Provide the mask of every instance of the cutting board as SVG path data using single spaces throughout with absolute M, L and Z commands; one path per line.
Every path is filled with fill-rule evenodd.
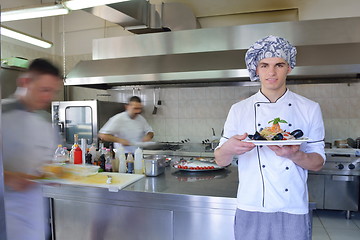
M 43 183 L 53 183 L 73 185 L 84 186 L 94 187 L 107 188 L 111 191 L 116 192 L 137 181 L 145 176 L 141 174 L 134 174 L 118 173 L 106 172 L 102 172 L 89 176 L 85 177 L 81 177 L 70 179 L 49 179 L 40 181 Z M 107 182 L 108 176 L 111 176 L 111 182 L 109 185 Z

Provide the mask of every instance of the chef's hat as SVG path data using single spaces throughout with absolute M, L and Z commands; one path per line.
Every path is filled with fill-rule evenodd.
M 257 41 L 250 47 L 246 53 L 245 58 L 246 65 L 249 72 L 251 81 L 258 81 L 259 77 L 256 73 L 256 69 L 258 64 L 261 59 L 268 58 L 277 57 L 282 58 L 287 61 L 292 69 L 296 66 L 296 52 L 297 54 L 296 48 L 289 43 L 286 39 L 279 37 L 271 35 Z

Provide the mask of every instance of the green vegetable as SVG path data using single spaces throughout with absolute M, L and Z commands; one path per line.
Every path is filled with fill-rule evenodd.
M 276 118 L 268 122 L 269 123 L 273 122 L 271 123 L 275 124 L 282 123 L 287 123 L 287 121 L 283 120 L 278 117 L 279 118 Z
M 104 172 L 104 170 L 100 168 L 99 168 L 98 172 Z

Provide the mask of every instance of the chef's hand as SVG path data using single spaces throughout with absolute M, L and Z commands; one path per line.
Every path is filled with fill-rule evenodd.
M 248 142 L 244 142 L 243 140 L 248 136 L 247 132 L 242 135 L 236 135 L 230 138 L 220 147 L 216 149 L 214 153 L 215 155 L 215 159 L 217 164 L 221 166 L 226 166 L 230 164 L 234 155 L 240 155 L 250 151 L 255 147 L 255 144 Z
M 4 174 L 4 181 L 5 185 L 9 187 L 15 191 L 24 191 L 32 187 L 38 183 L 36 183 L 30 180 L 37 178 L 35 177 L 37 176 L 33 176 L 18 172 L 13 172 L 5 171 Z
M 143 137 L 142 141 L 145 142 L 151 141 L 154 136 L 154 133 L 153 132 L 149 132 Z
M 246 133 L 242 134 L 244 135 L 236 135 L 232 137 L 221 146 L 222 150 L 232 154 L 233 155 L 240 155 L 247 152 L 252 150 L 256 145 L 252 143 L 241 141 L 247 138 L 248 134 Z
M 267 147 L 269 148 L 273 151 L 274 151 L 276 155 L 282 157 L 290 159 L 300 150 L 300 145 L 286 145 L 282 146 L 270 145 Z

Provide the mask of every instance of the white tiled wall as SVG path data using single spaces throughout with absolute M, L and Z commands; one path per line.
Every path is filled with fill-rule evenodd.
M 160 98 L 162 101 L 162 105 L 158 106 L 157 114 L 152 114 L 154 106 L 153 101 L 153 89 L 146 89 L 139 91 L 144 102 L 145 106 L 143 115 L 155 130 L 155 141 L 180 141 L 188 138 L 193 142 L 200 142 L 205 139 L 210 138 L 212 134 L 211 128 L 214 128 L 217 136 L 221 134 L 222 128 L 228 112 L 232 104 L 249 96 L 257 91 L 258 87 L 231 86 L 233 87 L 212 87 L 190 88 L 168 88 L 160 89 Z M 326 132 L 326 141 L 332 142 L 336 139 L 345 139 L 349 137 L 355 138 L 360 137 L 360 83 L 318 84 L 289 85 L 290 89 L 295 92 L 319 103 L 322 109 Z M 113 100 L 124 99 L 132 95 L 132 91 L 111 91 Z M 158 91 L 156 95 L 158 98 Z

